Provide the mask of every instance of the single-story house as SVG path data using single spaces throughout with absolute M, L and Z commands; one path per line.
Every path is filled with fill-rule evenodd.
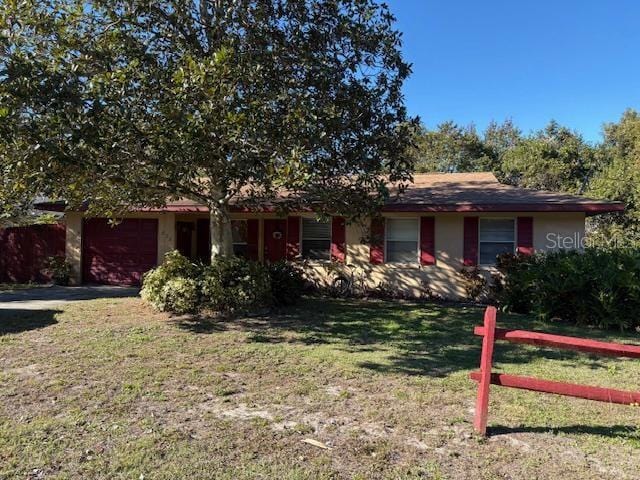
M 565 248 L 580 248 L 584 237 L 586 216 L 624 210 L 622 203 L 590 199 L 578 196 L 519 188 L 502 184 L 490 173 L 450 173 L 444 174 L 416 174 L 414 181 L 402 195 L 392 197 L 382 209 L 381 217 L 358 223 L 347 223 L 343 217 L 334 217 L 326 222 L 318 222 L 312 213 L 295 213 L 283 218 L 267 207 L 258 212 L 238 208 L 232 213 L 234 250 L 237 254 L 261 261 L 271 262 L 283 259 L 304 260 L 307 270 L 323 281 L 330 281 L 332 269 L 327 268 L 330 262 L 343 262 L 355 268 L 370 287 L 382 285 L 416 297 L 427 291 L 448 298 L 461 298 L 464 294 L 459 275 L 461 268 L 477 266 L 489 272 L 498 253 L 505 252 L 527 253 Z M 206 259 L 209 255 L 209 224 L 207 207 L 189 200 L 171 202 L 162 208 L 131 212 L 114 227 L 105 218 L 86 218 L 82 212 L 65 211 L 66 235 L 66 257 L 73 267 L 74 283 L 121 284 L 138 284 L 145 272 L 162 261 L 165 254 L 175 248 L 188 257 Z M 39 204 L 40 209 L 60 209 L 61 204 Z

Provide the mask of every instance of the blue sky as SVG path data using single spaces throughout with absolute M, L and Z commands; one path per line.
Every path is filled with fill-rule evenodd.
M 387 0 L 387 4 L 398 19 L 397 28 L 403 32 L 405 58 L 413 65 L 413 74 L 405 86 L 406 101 L 410 114 L 419 115 L 429 128 L 449 119 L 461 124 L 473 123 L 481 130 L 493 119 L 500 121 L 509 117 L 526 132 L 542 128 L 551 118 L 578 131 L 589 141 L 599 141 L 603 122 L 616 121 L 627 107 L 640 109 L 640 0 Z

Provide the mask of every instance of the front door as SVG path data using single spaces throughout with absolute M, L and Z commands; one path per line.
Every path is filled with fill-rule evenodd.
M 191 259 L 192 253 L 192 240 L 193 222 L 182 222 L 178 221 L 176 224 L 176 249 L 184 256 Z
M 267 262 L 275 262 L 279 260 L 285 259 L 286 253 L 286 228 L 287 226 L 286 219 L 264 219 L 264 257 Z

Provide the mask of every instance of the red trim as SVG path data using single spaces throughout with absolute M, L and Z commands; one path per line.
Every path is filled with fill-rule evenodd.
M 479 217 L 464 217 L 463 232 L 463 266 L 476 266 L 478 263 L 478 231 Z
M 388 205 L 382 208 L 382 212 L 456 212 L 460 213 L 483 212 L 583 212 L 589 215 L 617 212 L 623 212 L 626 208 L 621 202 L 599 203 L 588 203 L 565 203 L 561 204 L 551 203 L 488 204 L 464 204 L 444 205 L 422 204 L 402 204 Z M 163 207 L 153 207 L 132 209 L 131 211 L 145 212 L 208 213 L 208 207 L 201 205 L 171 205 Z M 235 213 L 277 213 L 277 207 L 267 206 L 256 208 L 252 208 L 241 206 L 231 206 L 231 211 Z M 36 203 L 35 208 L 39 210 L 65 212 L 65 203 L 51 202 Z M 302 212 L 309 212 L 314 210 L 310 208 L 298 210 Z M 87 208 L 81 208 L 81 212 Z
M 344 263 L 346 258 L 346 232 L 345 223 L 346 221 L 344 217 L 332 217 L 331 244 L 331 260 Z
M 381 217 L 371 218 L 370 259 L 370 263 L 375 264 L 380 264 L 384 263 L 384 251 L 385 229 L 385 220 Z
M 421 217 L 420 228 L 420 263 L 423 265 L 435 265 L 435 217 Z
M 534 253 L 533 236 L 533 217 L 517 217 L 517 252 L 526 255 L 530 255 Z
M 300 217 L 294 216 L 289 216 L 287 219 L 287 232 L 286 255 L 287 260 L 295 260 L 299 256 L 300 250 Z

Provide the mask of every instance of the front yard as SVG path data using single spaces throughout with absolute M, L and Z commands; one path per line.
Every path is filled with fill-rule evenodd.
M 231 321 L 199 320 L 154 313 L 137 298 L 84 301 L 52 311 L 0 311 L 0 478 L 117 478 L 138 479 L 213 478 L 455 478 L 557 478 L 570 479 L 637 478 L 640 467 L 640 409 L 493 387 L 491 398 L 488 441 L 474 437 L 471 426 L 476 385 L 468 379 L 468 372 L 478 367 L 480 339 L 471 334 L 474 325 L 481 323 L 482 309 L 373 301 L 347 301 L 306 298 L 301 306 L 266 317 Z M 497 368 L 509 372 L 632 390 L 640 388 L 640 362 L 502 344 L 496 352 Z M 612 341 L 640 342 L 640 337 L 588 332 L 571 327 L 543 324 L 526 318 L 500 316 L 498 325 L 604 337 Z M 326 450 L 304 442 L 313 439 L 330 447 Z

